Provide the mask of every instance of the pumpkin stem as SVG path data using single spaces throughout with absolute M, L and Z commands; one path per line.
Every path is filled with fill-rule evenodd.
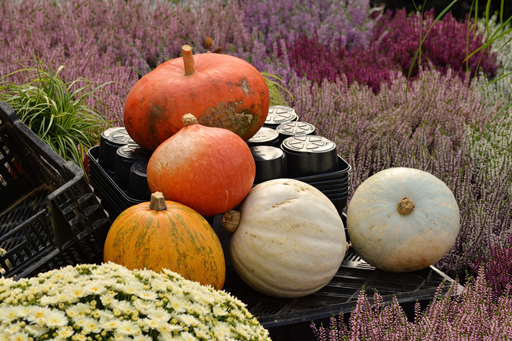
M 167 208 L 164 195 L 160 192 L 156 192 L 152 193 L 151 196 L 149 208 L 152 210 L 159 211 L 167 210 Z
M 415 208 L 415 204 L 412 199 L 411 199 L 408 197 L 403 197 L 398 204 L 397 207 L 398 212 L 402 215 L 409 215 L 412 213 Z
M 182 116 L 182 120 L 185 127 L 186 126 L 193 124 L 198 124 L 197 118 L 193 115 L 189 113 Z
M 227 231 L 231 232 L 235 232 L 238 227 L 240 223 L 241 218 L 241 214 L 239 211 L 231 210 L 223 214 L 221 221 L 222 225 Z
M 196 71 L 194 65 L 194 60 L 192 52 L 192 47 L 188 45 L 183 45 L 182 47 L 182 51 L 185 70 L 185 76 L 189 76 L 194 74 Z

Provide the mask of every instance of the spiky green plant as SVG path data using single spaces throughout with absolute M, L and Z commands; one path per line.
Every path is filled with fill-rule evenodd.
M 102 130 L 112 125 L 106 116 L 94 109 L 90 103 L 99 99 L 94 95 L 97 91 L 111 82 L 97 85 L 92 81 L 82 77 L 66 83 L 59 75 L 66 66 L 61 66 L 55 71 L 38 59 L 37 67 L 30 68 L 26 67 L 0 78 L 0 101 L 5 101 L 12 107 L 20 119 L 24 123 L 65 160 L 71 160 L 83 169 L 83 162 L 86 151 L 98 142 Z M 8 79 L 15 73 L 24 73 L 26 77 L 24 84 L 18 84 Z

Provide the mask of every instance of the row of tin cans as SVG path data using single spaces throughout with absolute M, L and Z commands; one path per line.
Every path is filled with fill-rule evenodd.
M 121 127 L 110 128 L 102 132 L 100 139 L 100 145 L 98 161 L 100 165 L 115 182 L 121 190 L 125 192 L 131 198 L 143 200 L 148 200 L 151 195 L 147 181 L 147 164 L 152 153 L 139 145 L 129 136 L 125 128 Z
M 265 124 L 252 138 L 247 141 L 253 155 L 256 165 L 256 175 L 255 184 L 275 178 L 286 178 L 306 179 L 310 182 L 322 182 L 318 185 L 327 186 L 326 190 L 348 190 L 348 164 L 338 157 L 335 143 L 319 135 L 315 127 L 309 123 L 299 121 L 299 117 L 293 108 L 282 106 L 271 106 Z M 115 127 L 103 131 L 101 135 L 98 160 L 99 164 L 125 194 L 134 199 L 145 200 L 151 195 L 147 181 L 147 164 L 152 152 L 138 145 L 128 134 L 124 127 Z M 334 179 L 321 179 L 326 174 L 334 174 Z

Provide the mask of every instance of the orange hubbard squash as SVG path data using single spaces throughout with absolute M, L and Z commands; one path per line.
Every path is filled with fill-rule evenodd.
M 144 268 L 160 272 L 165 268 L 178 273 L 187 279 L 198 282 L 203 285 L 209 285 L 220 290 L 224 284 L 226 273 L 224 254 L 219 240 L 213 229 L 203 217 L 189 207 L 176 202 L 166 201 L 162 193 L 156 192 L 151 195 L 151 201 L 138 204 L 127 209 L 120 214 L 111 226 L 107 236 L 104 248 L 104 262 L 110 261 L 124 266 L 131 270 Z
M 196 118 L 190 114 L 185 114 L 183 118 L 184 127 L 177 133 L 160 145 L 153 153 L 147 165 L 147 180 L 151 192 L 157 191 L 162 192 L 166 199 L 182 203 L 204 216 L 212 216 L 221 214 L 232 209 L 244 199 L 251 189 L 255 178 L 256 170 L 255 162 L 249 147 L 239 136 L 226 129 L 204 126 L 198 123 Z
M 124 114 L 124 124 L 130 136 L 140 145 L 154 151 L 161 143 L 181 129 L 181 118 L 183 114 L 190 112 L 198 119 L 199 123 L 207 126 L 224 128 L 232 131 L 245 140 L 252 137 L 264 123 L 269 110 L 270 98 L 267 84 L 259 71 L 242 59 L 233 56 L 213 53 L 193 54 L 190 46 L 186 45 L 182 47 L 183 57 L 173 59 L 163 63 L 140 79 L 131 89 L 125 101 Z

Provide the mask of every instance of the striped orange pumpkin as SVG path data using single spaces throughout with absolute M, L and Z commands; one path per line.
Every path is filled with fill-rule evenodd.
M 119 215 L 112 225 L 107 236 L 104 249 L 104 262 L 110 261 L 124 266 L 131 270 L 136 269 L 150 269 L 161 273 L 164 267 L 178 273 L 187 279 L 196 281 L 203 285 L 210 285 L 216 289 L 222 289 L 225 279 L 226 272 L 224 254 L 219 240 L 215 232 L 205 219 L 195 211 L 185 205 L 171 201 L 166 201 L 161 192 L 154 192 L 151 197 L 151 201 L 138 204 L 127 209 Z

